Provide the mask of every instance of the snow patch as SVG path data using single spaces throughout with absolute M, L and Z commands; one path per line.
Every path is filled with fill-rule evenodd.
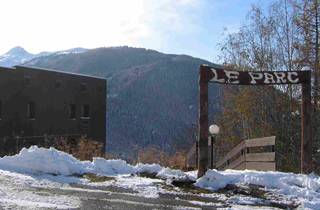
M 162 170 L 162 167 L 158 164 L 146 164 L 138 163 L 134 168 L 136 173 L 138 174 L 145 173 L 152 174 L 156 174 Z
M 36 209 L 40 208 L 61 209 L 74 209 L 79 207 L 81 202 L 78 197 L 72 196 L 62 195 L 58 195 L 50 194 L 45 191 L 38 190 L 44 188 L 59 188 L 66 183 L 59 183 L 53 182 L 49 180 L 52 175 L 46 175 L 46 177 L 40 176 L 28 175 L 11 172 L 0 170 L 0 206 L 5 208 L 12 209 Z
M 137 196 L 145 197 L 150 198 L 158 198 L 159 196 L 159 192 L 163 191 L 162 190 L 157 184 L 163 182 L 162 180 L 157 180 L 149 178 L 133 176 L 127 177 L 120 176 L 116 178 L 116 180 L 115 185 L 121 187 L 128 189 L 131 189 L 137 192 Z
M 316 209 L 320 209 L 320 177 L 313 174 L 309 175 L 288 173 L 278 172 L 266 172 L 246 170 L 242 171 L 229 170 L 223 171 L 212 170 L 208 170 L 206 174 L 202 177 L 198 179 L 194 186 L 196 186 L 214 191 L 223 188 L 228 184 L 241 185 L 247 185 L 251 184 L 256 185 L 263 186 L 266 190 L 275 192 L 278 194 L 287 196 L 288 198 L 298 200 L 305 208 Z
M 94 173 L 110 176 L 113 176 L 123 174 L 130 174 L 135 173 L 135 172 L 134 168 L 130 165 L 125 162 L 127 161 L 121 160 L 108 160 L 101 158 L 94 158 L 93 162 L 92 163 L 93 166 L 92 167 Z
M 158 172 L 157 177 L 158 177 L 162 179 L 172 180 L 183 181 L 191 181 L 189 180 L 195 181 L 195 178 L 180 170 L 176 170 L 168 168 L 163 168 L 162 170 Z

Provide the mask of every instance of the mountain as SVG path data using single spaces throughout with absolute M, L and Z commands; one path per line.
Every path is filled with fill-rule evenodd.
M 99 48 L 76 54 L 53 54 L 33 59 L 23 65 L 54 69 L 97 76 L 107 78 L 107 151 L 117 154 L 124 158 L 135 155 L 137 151 L 150 145 L 156 145 L 168 152 L 173 152 L 177 150 L 187 149 L 194 143 L 198 112 L 198 69 L 200 64 L 206 64 L 215 65 L 204 60 L 185 55 L 166 54 L 141 48 L 119 47 Z M 214 114 L 218 109 L 219 88 L 215 85 L 210 85 L 209 92 L 213 102 L 210 106 L 210 113 Z
M 0 56 L 0 66 L 10 67 L 27 61 L 30 60 L 35 57 L 35 55 L 30 53 L 29 53 L 21 47 L 16 47 L 14 48 L 13 48 L 3 55 Z
M 10 67 L 24 63 L 29 61 L 32 59 L 39 57 L 46 56 L 54 54 L 62 54 L 77 53 L 81 53 L 86 51 L 86 49 L 82 48 L 75 48 L 67 50 L 54 52 L 41 52 L 37 54 L 33 54 L 28 52 L 23 48 L 18 46 L 13 48 L 6 53 L 0 56 L 0 66 L 9 67 Z

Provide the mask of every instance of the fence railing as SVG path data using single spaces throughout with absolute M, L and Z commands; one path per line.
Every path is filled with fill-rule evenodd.
M 253 139 L 245 140 L 236 146 L 219 161 L 218 161 L 216 166 L 218 170 L 231 169 L 241 170 L 248 169 L 254 170 L 275 171 L 276 169 L 274 144 L 275 146 L 275 136 L 270 136 L 272 137 L 268 137 Z

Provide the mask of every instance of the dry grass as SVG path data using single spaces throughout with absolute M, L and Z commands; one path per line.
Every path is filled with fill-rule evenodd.
M 92 160 L 93 157 L 104 157 L 103 148 L 103 143 L 81 137 L 80 139 L 59 139 L 56 143 L 55 148 L 62 151 L 66 152 L 81 160 Z
M 143 163 L 147 163 L 151 164 L 153 163 L 157 163 L 163 166 L 172 168 L 177 169 L 185 170 L 186 168 L 186 156 L 185 152 L 181 151 L 177 151 L 177 152 L 171 155 L 167 153 L 166 153 L 158 148 L 153 146 L 150 146 L 142 150 L 139 150 L 138 155 L 138 162 Z

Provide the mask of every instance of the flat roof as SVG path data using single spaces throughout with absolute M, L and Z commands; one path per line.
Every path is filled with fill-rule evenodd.
M 52 69 L 40 68 L 39 67 L 27 66 L 21 65 L 17 65 L 13 67 L 0 67 L 0 68 L 4 69 L 8 69 L 15 70 L 15 69 L 20 70 L 28 69 L 35 70 L 46 71 L 58 73 L 73 75 L 78 76 L 93 78 L 97 79 L 106 80 L 106 78 L 102 77 L 88 75 L 75 73 Z

